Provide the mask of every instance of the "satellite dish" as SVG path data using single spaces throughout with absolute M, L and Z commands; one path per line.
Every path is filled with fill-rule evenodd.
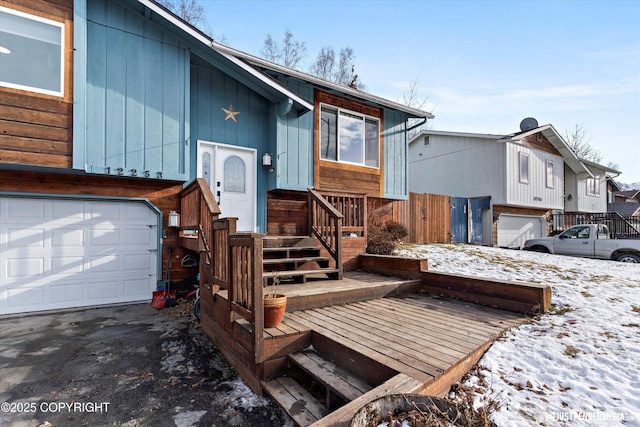
M 538 123 L 536 119 L 531 117 L 530 117 L 523 119 L 520 124 L 520 129 L 523 133 L 524 132 L 534 129 L 538 127 Z

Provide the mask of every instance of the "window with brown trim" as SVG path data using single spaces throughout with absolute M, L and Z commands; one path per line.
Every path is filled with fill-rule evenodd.
M 380 164 L 380 123 L 379 119 L 341 108 L 326 104 L 321 104 L 320 125 L 320 159 L 379 168 Z
M 64 55 L 64 23 L 48 19 L 0 6 L 0 86 L 57 96 L 64 97 L 64 70 L 65 66 Z

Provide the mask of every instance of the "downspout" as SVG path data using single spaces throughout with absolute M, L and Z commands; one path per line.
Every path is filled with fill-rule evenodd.
M 406 132 L 408 132 L 418 127 L 423 125 L 423 124 L 427 122 L 428 118 L 424 117 L 423 120 L 406 129 Z

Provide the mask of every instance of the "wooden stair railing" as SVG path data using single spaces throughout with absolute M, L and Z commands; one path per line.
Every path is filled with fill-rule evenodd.
M 354 193 L 338 191 L 332 191 L 318 190 L 318 193 L 331 205 L 339 212 L 343 215 L 342 232 L 346 234 L 354 233 L 360 237 L 366 237 L 366 229 L 365 225 L 367 216 L 367 197 L 366 193 Z
M 190 183 L 179 193 L 180 201 L 181 226 L 180 229 L 180 245 L 200 253 L 200 266 L 201 282 L 209 284 L 210 273 L 204 266 L 211 266 L 212 262 L 212 227 L 213 221 L 217 219 L 221 212 L 209 187 L 208 183 L 202 178 L 197 178 Z
M 309 224 L 310 234 L 316 237 L 325 248 L 334 260 L 338 271 L 337 277 L 340 281 L 343 275 L 342 254 L 342 227 L 344 216 L 318 192 L 312 189 L 308 189 L 309 197 L 308 207 L 309 211 Z
M 264 348 L 263 344 L 264 316 L 262 273 L 262 249 L 263 243 L 261 234 L 248 233 L 244 234 L 229 235 L 229 244 L 230 259 L 229 268 L 229 288 L 228 292 L 231 314 L 235 313 L 250 322 L 251 328 L 253 352 L 256 364 L 263 362 Z

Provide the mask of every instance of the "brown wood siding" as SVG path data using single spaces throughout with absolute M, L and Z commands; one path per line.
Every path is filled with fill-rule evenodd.
M 530 135 L 522 139 L 521 142 L 524 145 L 536 149 L 550 153 L 555 155 L 562 156 L 561 154 L 542 133 L 535 133 L 537 134 Z
M 380 168 L 374 168 L 342 163 L 320 159 L 320 102 L 380 119 L 380 130 L 384 129 L 383 114 L 381 109 L 321 91 L 315 90 L 314 131 L 314 185 L 316 189 L 330 191 L 334 190 L 364 193 L 372 197 L 382 197 L 384 192 L 384 138 L 381 131 L 380 138 Z
M 309 234 L 308 215 L 308 193 L 304 192 L 288 191 L 270 191 L 267 195 L 267 234 L 277 235 L 300 236 L 305 236 Z
M 179 247 L 178 229 L 167 228 L 168 215 L 171 210 L 180 212 L 180 200 L 178 195 L 182 188 L 182 183 L 175 181 L 164 181 L 139 178 L 125 178 L 96 175 L 84 175 L 57 173 L 45 173 L 9 170 L 0 170 L 0 192 L 56 194 L 63 195 L 146 198 L 162 212 L 163 218 L 162 230 L 166 230 L 166 236 L 163 240 L 163 275 L 166 274 L 165 268 L 167 264 L 168 247 L 172 246 L 174 250 L 171 277 L 172 283 L 197 275 L 197 268 L 186 269 L 181 267 L 180 261 L 187 251 Z
M 0 163 L 70 168 L 72 164 L 73 58 L 73 0 L 55 0 L 51 1 L 29 0 L 14 0 L 10 2 L 0 0 L 0 5 L 14 10 L 65 23 L 65 47 L 64 96 L 60 97 L 4 87 L 0 87 Z

